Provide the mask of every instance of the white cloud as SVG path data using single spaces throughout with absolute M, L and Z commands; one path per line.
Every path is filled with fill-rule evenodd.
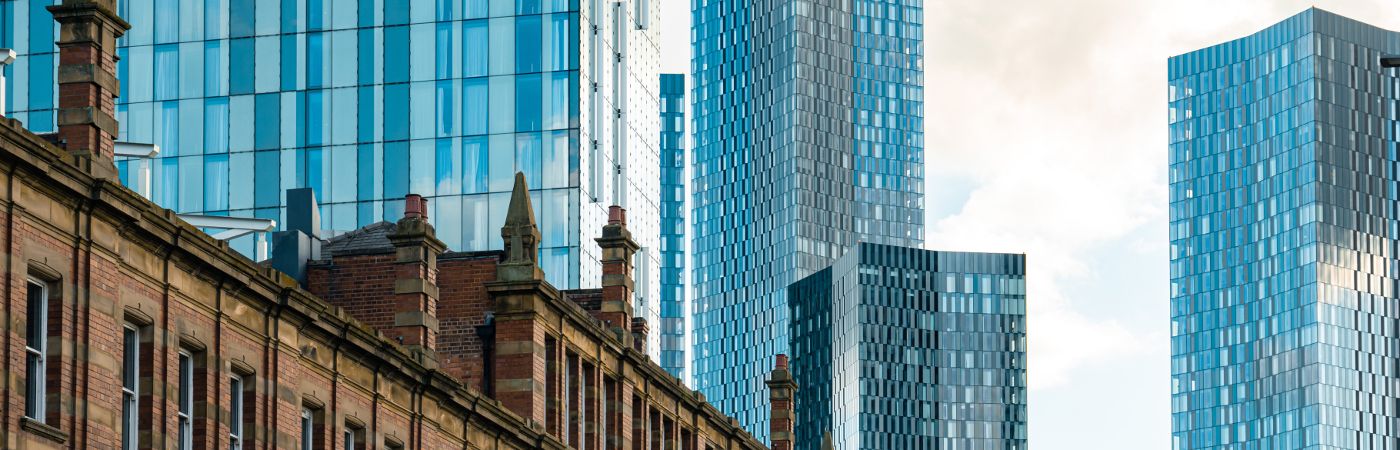
M 1031 375 L 1031 442 L 1036 449 L 1169 449 L 1169 376 L 1166 207 L 1166 62 L 1168 57 L 1245 36 L 1312 6 L 1399 31 L 1400 11 L 1391 0 L 930 0 L 925 2 L 926 158 L 929 198 L 961 204 L 929 205 L 928 248 L 951 250 L 1026 252 L 1029 260 Z M 664 68 L 685 72 L 689 66 L 688 2 L 665 0 Z
M 1228 0 L 1127 1 L 1115 0 L 1005 0 L 1001 1 L 935 0 L 926 3 L 926 161 L 930 199 L 962 198 L 965 203 L 942 217 L 929 217 L 928 247 L 933 249 L 1024 252 L 1028 253 L 1031 441 L 1036 448 L 1169 448 L 1169 326 L 1167 285 L 1166 90 L 1168 57 L 1250 34 L 1312 5 L 1302 1 Z M 1399 29 L 1400 11 L 1376 1 L 1321 2 L 1317 6 L 1381 26 Z M 1146 403 L 1107 404 L 1098 409 L 1062 403 L 1068 398 L 1113 402 L 1101 392 L 1149 391 Z M 1085 442 L 1082 436 L 1097 432 L 1106 423 L 1123 424 L 1122 441 Z M 965 193 L 939 193 L 941 178 L 972 188 Z M 948 212 L 941 204 L 928 210 Z M 1061 403 L 1038 403 L 1040 397 Z

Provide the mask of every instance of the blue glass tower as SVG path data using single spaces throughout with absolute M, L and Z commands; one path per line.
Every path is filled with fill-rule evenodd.
M 685 164 L 685 74 L 660 74 L 660 101 L 660 214 L 661 236 L 660 242 L 661 276 L 660 302 L 661 312 L 660 332 L 661 346 L 661 366 L 673 375 L 685 381 L 689 378 L 690 339 L 688 331 L 689 305 L 686 301 L 685 282 L 685 243 L 686 229 L 684 168 Z
M 796 450 L 816 450 L 829 432 L 834 449 L 986 449 L 1025 450 L 1027 446 L 1025 255 L 945 252 L 863 243 L 828 267 L 790 285 L 788 293 L 791 321 L 792 372 L 799 385 L 796 401 Z
M 637 258 L 637 316 L 659 322 L 658 30 L 651 19 L 659 13 L 658 0 L 122 0 L 118 11 L 133 27 L 119 42 L 121 94 L 116 112 L 122 141 L 158 144 L 163 152 L 152 163 L 152 200 L 177 212 L 282 219 L 284 190 L 311 186 L 321 203 L 323 223 L 331 230 L 348 230 L 401 216 L 402 197 L 409 192 L 427 196 L 438 236 L 454 250 L 496 249 L 514 172 L 523 170 L 529 181 L 543 235 L 540 262 L 552 283 L 562 288 L 590 287 L 600 278 L 593 232 L 605 223 L 607 206 L 618 203 L 631 211 L 631 227 L 643 249 Z M 11 115 L 39 133 L 55 129 L 56 26 L 44 7 L 58 0 L 0 1 L 0 46 L 15 47 L 21 59 L 7 70 Z M 233 244 L 248 253 L 252 243 L 247 239 Z M 130 177 L 129 163 L 122 162 L 123 177 Z
M 788 342 L 787 285 L 823 268 L 860 241 L 918 247 L 923 241 L 922 20 L 923 0 L 817 0 L 795 4 L 781 0 L 693 0 L 692 112 L 695 126 L 692 156 L 693 280 L 696 328 L 695 384 L 713 402 L 761 439 L 766 439 L 768 406 L 764 382 L 773 354 L 785 352 Z
M 1400 35 L 1313 8 L 1253 35 L 1169 59 L 1170 244 L 1173 449 L 1392 449 L 1400 435 L 1399 390 L 1395 382 L 1400 358 L 1400 309 L 1396 308 L 1397 252 L 1400 155 L 1396 143 L 1399 78 L 1378 65 L 1381 54 L 1400 52 Z

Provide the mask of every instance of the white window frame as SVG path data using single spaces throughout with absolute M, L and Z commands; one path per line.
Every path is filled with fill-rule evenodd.
M 308 407 L 302 408 L 301 423 L 302 438 L 301 445 L 301 450 L 314 450 L 314 433 L 315 428 L 314 417 L 314 412 Z
M 347 424 L 344 433 L 344 450 L 356 450 L 356 433 L 357 429 Z
M 239 450 L 243 447 L 244 429 L 244 375 L 233 373 L 230 378 L 230 399 L 229 450 Z
M 194 360 L 192 352 L 181 350 L 178 354 L 178 398 L 177 421 L 179 437 L 178 448 L 182 450 L 193 450 L 194 380 Z
M 46 414 L 46 357 L 48 345 L 48 284 L 41 280 L 29 278 L 27 283 L 26 304 L 28 314 L 26 328 L 26 393 L 25 416 L 36 421 L 44 422 Z M 32 294 L 37 287 L 38 298 Z
M 122 328 L 123 333 L 122 399 L 122 450 L 137 450 L 139 443 L 139 394 L 139 383 L 141 370 L 140 363 L 140 332 L 136 325 L 127 322 Z

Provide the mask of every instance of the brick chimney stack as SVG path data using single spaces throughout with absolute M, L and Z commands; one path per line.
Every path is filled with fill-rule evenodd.
M 634 285 L 633 272 L 633 256 L 640 247 L 632 238 L 630 231 L 626 228 L 626 210 L 615 205 L 609 208 L 608 222 L 603 228 L 602 236 L 595 239 L 602 251 L 602 300 L 597 317 L 606 323 L 608 327 L 617 330 L 620 336 L 632 335 L 637 326 L 632 318 Z M 646 324 L 643 320 L 641 324 L 644 342 Z
M 94 177 L 114 179 L 117 175 L 114 158 L 115 137 L 118 133 L 118 125 L 114 115 L 116 98 L 120 92 L 120 84 L 116 77 L 116 40 L 131 26 L 116 14 L 116 0 L 65 0 L 60 4 L 46 7 L 61 26 L 57 80 L 59 87 L 59 101 L 57 115 L 58 134 L 68 152 L 76 157 L 78 166 Z
M 429 367 L 437 367 L 436 340 L 439 329 L 437 314 L 438 289 L 437 282 L 437 258 L 445 249 L 445 245 L 435 237 L 434 227 L 427 220 L 427 200 L 416 194 L 410 194 L 406 197 L 405 216 L 397 222 L 397 230 L 386 236 L 396 249 L 394 297 L 394 319 L 392 328 L 385 330 L 385 334 L 416 354 L 421 355 L 422 362 Z
M 788 357 L 784 354 L 778 354 L 775 366 L 766 382 L 770 392 L 770 430 L 771 450 L 792 450 L 794 446 L 795 400 L 796 383 L 793 379 L 788 367 Z
M 647 353 L 647 340 L 649 332 L 649 326 L 646 320 L 640 317 L 635 317 L 631 319 L 631 333 L 633 340 L 632 347 L 639 352 L 645 354 Z

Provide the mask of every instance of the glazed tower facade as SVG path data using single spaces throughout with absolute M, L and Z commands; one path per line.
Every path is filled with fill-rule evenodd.
M 150 163 L 152 200 L 177 212 L 284 220 L 283 191 L 306 186 L 315 189 L 326 229 L 343 231 L 402 216 L 401 198 L 409 192 L 426 196 L 441 240 L 451 248 L 469 251 L 500 247 L 497 225 L 503 221 L 514 172 L 522 171 L 531 179 L 539 226 L 545 230 L 539 258 L 552 283 L 562 288 L 593 287 L 600 276 L 599 250 L 589 233 L 605 224 L 608 204 L 628 208 L 641 250 L 637 256 L 637 316 L 659 323 L 659 258 L 658 1 L 552 0 L 123 0 L 118 11 L 133 27 L 118 43 L 120 91 L 117 108 L 121 141 L 158 144 L 162 153 Z M 15 47 L 20 60 L 6 68 L 11 116 L 38 133 L 56 130 L 57 28 L 46 7 L 57 0 L 0 2 L 0 47 Z M 143 163 L 119 162 L 124 181 Z M 242 238 L 232 245 L 251 255 L 252 238 Z
M 1370 449 L 1391 447 L 1400 434 L 1396 372 L 1400 359 L 1400 311 L 1396 307 L 1398 215 L 1396 204 L 1400 162 L 1396 144 L 1396 108 L 1400 84 L 1394 72 L 1380 67 L 1380 56 L 1400 52 L 1400 35 L 1317 9 L 1311 9 L 1253 35 L 1169 59 L 1171 316 L 1173 449 Z
M 694 123 L 692 194 L 695 334 L 695 386 L 757 436 L 766 437 L 768 407 L 765 383 L 773 353 L 784 353 L 788 344 L 787 285 L 825 267 L 860 241 L 918 247 L 923 241 L 923 1 L 913 0 L 822 0 L 800 3 L 766 0 L 693 0 L 692 108 Z

